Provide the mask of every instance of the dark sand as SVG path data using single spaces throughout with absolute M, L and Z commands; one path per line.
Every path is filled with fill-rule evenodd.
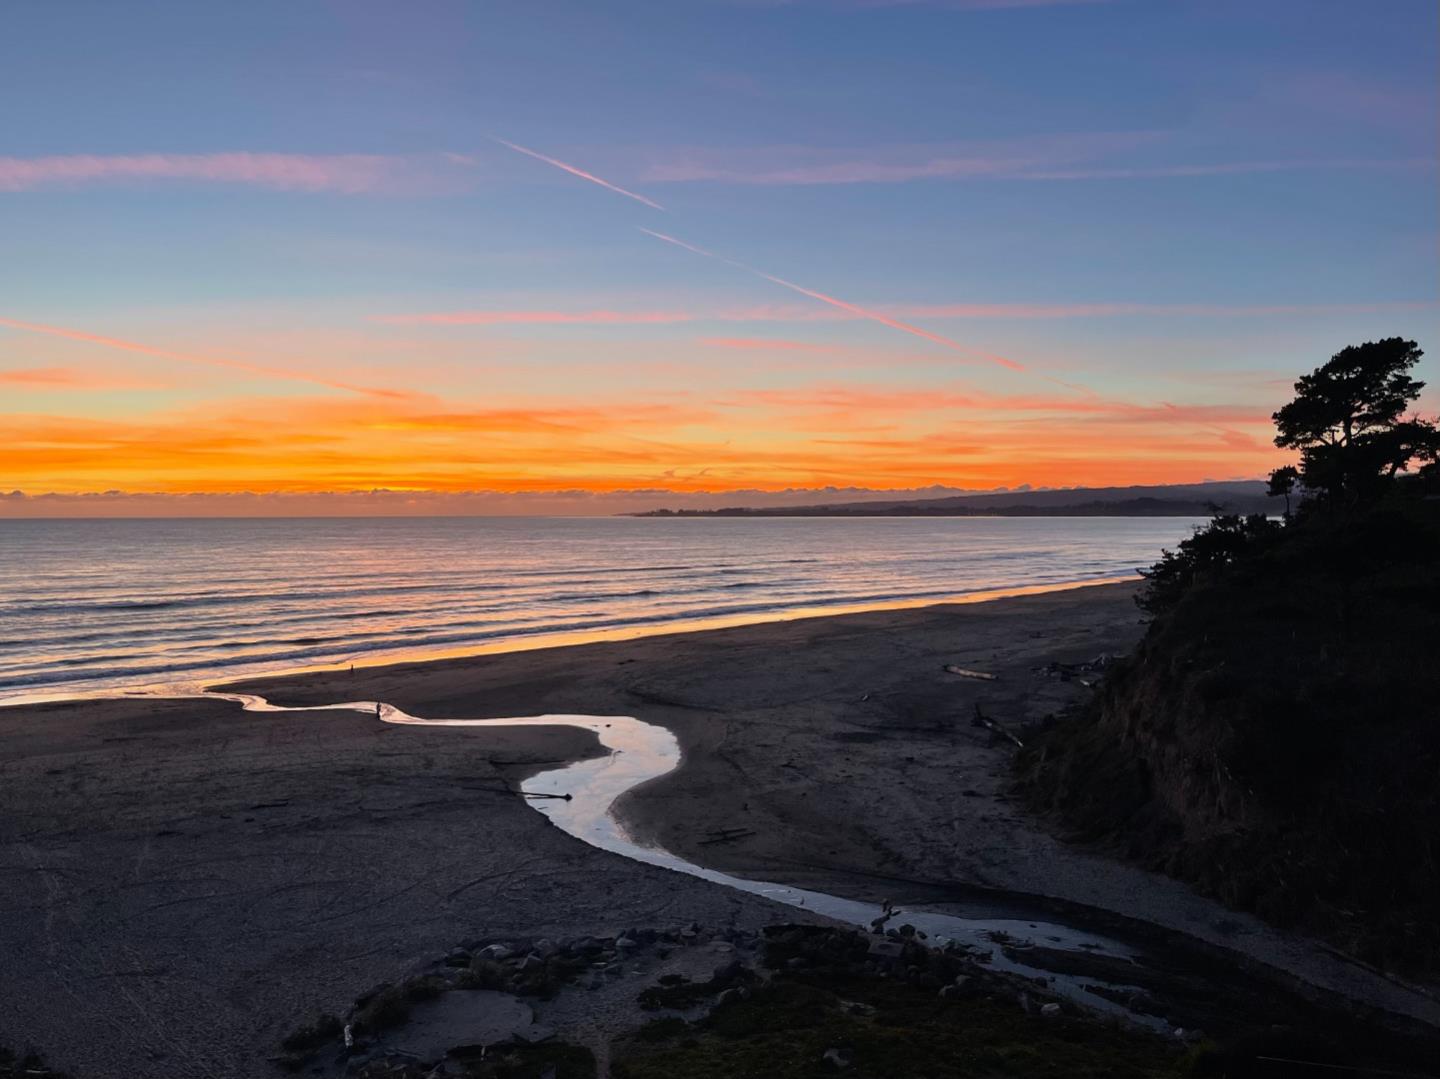
M 523 933 L 561 935 L 686 922 L 753 925 L 794 918 L 797 912 L 585 847 L 500 788 L 543 762 L 594 751 L 591 735 L 572 730 L 394 727 L 354 713 L 252 714 L 218 702 L 115 701 L 0 709 L 0 957 L 0 1042 L 33 1044 L 86 1076 L 252 1076 L 280 1036 L 315 1009 L 341 1010 L 356 993 L 470 937 Z M 557 713 L 630 714 L 674 729 L 686 754 L 681 770 L 627 797 L 622 813 L 634 830 L 703 865 L 842 894 L 964 911 L 1033 912 L 1043 896 L 1147 921 L 1244 953 L 1332 990 L 1440 1022 L 1440 1005 L 1195 895 L 1178 883 L 1063 846 L 1006 800 L 1008 748 L 970 723 L 975 705 L 1013 729 L 1082 697 L 1085 687 L 1037 675 L 1033 667 L 1129 650 L 1141 632 L 1130 586 L 1105 586 L 998 601 L 802 620 L 627 641 L 289 677 L 236 686 L 288 705 L 380 698 L 422 718 L 479 718 Z M 995 683 L 962 679 L 941 670 L 947 662 L 998 674 Z M 712 830 L 743 827 L 757 834 L 732 843 L 706 843 Z
M 427 730 L 389 725 L 353 712 L 249 714 L 225 701 L 86 701 L 0 711 L 0 1045 L 33 1046 L 79 1079 L 266 1075 L 280 1039 L 318 1010 L 342 1011 L 357 994 L 475 935 L 612 933 L 621 927 L 698 919 L 708 924 L 758 926 L 782 915 L 767 903 L 599 852 L 567 837 L 505 787 L 542 763 L 589 755 L 599 747 L 590 733 L 571 728 Z

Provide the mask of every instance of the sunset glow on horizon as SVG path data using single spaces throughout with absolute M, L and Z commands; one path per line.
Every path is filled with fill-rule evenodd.
M 215 512 L 200 495 L 305 495 L 307 513 L 350 491 L 415 492 L 413 512 L 432 512 L 455 492 L 525 496 L 474 503 L 511 512 L 572 511 L 577 491 L 599 512 L 631 506 L 618 492 L 694 493 L 1133 485 L 1260 477 L 1288 457 L 1272 446 L 1272 415 L 1299 376 L 1344 345 L 1396 334 L 1420 341 L 1433 412 L 1440 324 L 1437 282 L 1435 7 L 1399 0 L 1382 20 L 1343 0 L 1197 4 L 1129 0 L 1011 5 L 788 3 L 557 5 L 438 3 L 423 10 L 368 2 L 342 5 L 187 5 L 32 7 L 11 11 L 1 78 L 47 104 L 44 117 L 10 107 L 0 159 L 0 219 L 8 249 L 0 274 L 0 495 L 0 517 L 86 507 L 99 514 Z M 256 50 L 273 50 L 264 84 L 254 82 Z

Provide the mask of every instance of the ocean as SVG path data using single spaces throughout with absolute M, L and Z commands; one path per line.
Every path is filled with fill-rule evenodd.
M 391 518 L 379 519 L 0 520 L 0 701 L 146 686 L 191 687 L 198 683 L 303 667 L 380 661 L 746 621 L 874 606 L 899 606 L 995 590 L 1033 588 L 1136 574 L 1201 522 L 1178 518 Z

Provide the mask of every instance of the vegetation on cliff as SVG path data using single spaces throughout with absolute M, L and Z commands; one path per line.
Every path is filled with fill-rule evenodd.
M 1024 792 L 1079 840 L 1102 843 L 1278 924 L 1300 927 L 1386 968 L 1432 977 L 1440 968 L 1440 626 L 1440 433 L 1433 422 L 1408 413 L 1423 386 L 1409 375 L 1422 354 L 1414 343 L 1396 338 L 1346 349 L 1296 384 L 1296 399 L 1276 413 L 1277 445 L 1299 451 L 1299 465 L 1277 470 L 1270 482 L 1275 494 L 1299 494 L 1299 505 L 1284 519 L 1219 517 L 1152 568 L 1138 602 L 1154 618 L 1136 654 L 1109 674 L 1084 714 L 1035 734 L 1018 762 Z

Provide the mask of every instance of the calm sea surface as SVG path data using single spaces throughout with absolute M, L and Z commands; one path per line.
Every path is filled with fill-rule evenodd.
M 1005 588 L 1047 585 L 1130 574 L 1190 533 L 1195 521 L 1173 518 L 895 518 L 835 519 L 426 518 L 382 519 L 0 521 L 0 700 L 34 694 L 188 682 L 271 670 L 476 648 L 555 635 L 633 631 L 720 618 L 761 621 L 793 610 L 905 603 Z

